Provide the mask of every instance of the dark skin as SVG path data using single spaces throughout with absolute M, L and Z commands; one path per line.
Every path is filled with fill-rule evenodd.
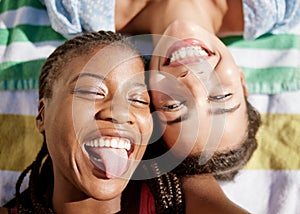
M 232 214 L 244 214 L 248 213 L 248 212 L 229 200 L 215 179 L 211 174 L 202 174 L 200 175 L 186 176 L 182 178 L 182 186 L 185 197 L 186 213 L 191 214 L 198 214 L 200 209 L 202 213 L 213 214 L 217 213 Z M 127 203 L 131 206 L 127 206 L 127 210 L 123 210 L 119 213 L 139 213 L 139 208 L 140 198 L 138 193 L 141 187 L 141 182 L 137 181 L 132 181 L 134 182 L 130 182 L 126 190 L 129 198 L 121 198 L 124 200 L 135 201 L 135 203 Z
M 144 33 L 161 34 L 169 24 L 176 20 L 183 20 L 196 22 L 202 26 L 206 26 L 206 29 L 216 34 L 221 34 L 219 35 L 235 32 L 242 32 L 244 27 L 243 18 L 242 0 L 194 0 L 187 1 L 173 0 L 141 0 L 143 1 L 129 0 L 124 1 L 120 0 L 116 2 L 115 18 L 116 30 L 120 32 L 134 34 L 146 34 Z
M 183 177 L 182 180 L 183 190 L 185 194 L 186 212 L 190 214 L 198 214 L 200 209 L 202 213 L 221 213 L 236 214 L 249 213 L 229 200 L 217 182 L 211 174 L 203 174 L 201 175 L 196 175 Z
M 171 23 L 178 20 L 190 21 L 201 26 L 211 33 L 219 36 L 226 35 L 230 33 L 241 33 L 244 28 L 243 15 L 242 0 L 192 0 L 188 1 L 174 0 L 154 0 L 150 1 L 144 1 L 138 5 L 136 1 L 131 1 L 135 8 L 125 21 L 118 18 L 119 14 L 123 14 L 124 19 L 124 13 L 129 13 L 118 7 L 118 1 L 116 2 L 117 6 L 116 13 L 116 21 L 117 31 L 124 33 L 137 34 L 162 34 Z M 183 177 L 182 182 L 186 206 L 186 213 L 199 213 L 199 211 L 206 213 L 248 213 L 228 199 L 213 176 L 209 174 L 196 175 Z M 129 213 L 137 213 L 139 210 L 139 206 L 131 206 Z M 129 187 L 135 188 L 139 185 L 133 185 Z
M 189 1 L 171 0 L 144 0 L 140 1 L 134 0 L 116 0 L 115 17 L 116 30 L 119 32 L 135 34 L 150 33 L 161 34 L 169 24 L 178 19 L 197 21 L 209 31 L 219 35 L 225 34 L 228 32 L 241 32 L 243 29 L 243 17 L 241 0 L 213 0 L 209 1 L 205 0 L 193 0 Z M 226 203 L 226 210 L 232 208 L 232 211 L 241 211 L 229 201 L 221 190 L 219 186 L 212 176 L 197 175 L 197 176 L 188 177 L 183 179 L 183 189 L 186 195 L 187 212 L 192 211 L 191 207 L 197 206 L 201 205 L 201 209 L 206 209 L 206 205 L 205 201 L 208 200 L 211 205 L 218 204 L 223 212 Z M 192 201 L 196 197 L 203 199 L 203 203 Z M 6 209 L 0 208 L 0 213 L 7 213 Z M 136 211 L 138 211 L 138 206 L 131 207 Z M 208 190 L 204 191 L 207 186 L 209 186 Z M 201 19 L 199 17 L 201 13 Z
M 8 212 L 6 208 L 1 208 L 0 206 L 0 214 L 8 214 Z

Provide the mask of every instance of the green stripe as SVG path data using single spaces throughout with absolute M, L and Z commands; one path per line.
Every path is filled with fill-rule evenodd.
M 237 48 L 242 48 L 261 49 L 275 49 L 279 50 L 288 49 L 300 49 L 300 35 L 288 34 L 283 34 L 275 35 L 267 34 L 255 40 L 244 40 L 242 36 L 231 36 L 223 38 L 222 39 L 222 40 L 227 46 Z
M 249 92 L 256 94 L 256 93 L 271 94 L 279 93 L 285 91 L 292 91 L 300 89 L 300 67 L 270 67 L 268 68 L 257 69 L 249 68 L 243 68 Z
M 55 41 L 60 40 L 65 41 L 65 38 L 60 34 L 54 31 L 51 27 L 52 26 L 42 26 L 22 25 L 18 25 L 18 26 L 13 28 L 7 29 L 0 29 L 0 45 L 8 45 L 14 42 L 31 42 L 31 43 L 47 41 Z
M 46 7 L 42 5 L 39 0 L 0 0 L 0 13 L 10 10 L 15 10 L 22 7 L 27 6 L 33 7 L 35 8 L 47 10 L 44 8 Z
M 38 87 L 38 80 L 41 69 L 46 59 L 41 59 L 43 60 L 36 60 L 19 63 L 12 63 L 12 62 L 0 64 L 0 90 L 20 90 L 37 89 Z

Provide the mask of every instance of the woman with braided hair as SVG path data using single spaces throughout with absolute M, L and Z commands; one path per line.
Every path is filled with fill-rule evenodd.
M 55 50 L 48 58 L 42 69 L 40 76 L 38 114 L 36 118 L 37 127 L 44 138 L 43 145 L 35 160 L 21 175 L 16 185 L 16 209 L 1 209 L 0 213 L 56 213 L 60 214 L 87 213 L 117 213 L 120 209 L 121 193 L 127 184 L 132 173 L 141 159 L 152 132 L 152 119 L 149 105 L 150 101 L 145 81 L 144 62 L 136 50 L 127 39 L 119 34 L 111 32 L 99 31 L 100 32 L 87 33 L 69 40 Z M 19 191 L 24 178 L 30 172 L 29 186 L 23 193 Z

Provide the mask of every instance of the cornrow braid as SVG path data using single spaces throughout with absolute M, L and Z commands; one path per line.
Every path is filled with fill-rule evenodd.
M 39 99 L 46 98 L 51 98 L 52 94 L 52 87 L 54 83 L 59 77 L 64 69 L 74 57 L 81 56 L 90 53 L 96 49 L 110 45 L 117 47 L 125 48 L 138 56 L 138 52 L 128 39 L 120 34 L 108 31 L 99 31 L 95 32 L 86 33 L 80 36 L 78 36 L 66 42 L 57 48 L 47 59 L 44 65 L 43 65 L 39 80 Z M 55 213 L 52 207 L 52 199 L 54 180 L 52 161 L 48 151 L 44 132 L 44 141 L 42 147 L 33 163 L 26 168 L 21 174 L 16 184 L 16 206 L 20 214 L 24 213 L 51 214 Z M 29 181 L 29 186 L 24 192 L 20 193 L 20 188 L 25 176 L 30 172 Z
M 44 98 L 42 97 L 50 98 L 52 94 L 52 88 L 53 83 L 59 76 L 64 67 L 75 57 L 90 53 L 91 52 L 100 47 L 103 47 L 108 45 L 115 46 L 120 46 L 128 49 L 137 54 L 138 54 L 136 49 L 126 37 L 118 33 L 107 31 L 101 31 L 97 32 L 90 32 L 74 38 L 65 42 L 64 44 L 60 46 L 50 55 L 45 63 L 42 68 L 39 81 L 39 99 Z
M 155 200 L 155 206 L 157 214 L 171 214 L 176 213 L 181 214 L 185 213 L 185 207 L 182 188 L 181 184 L 180 179 L 175 173 L 170 172 L 162 175 L 158 166 L 157 163 L 154 163 L 150 166 L 157 176 L 155 178 L 147 180 L 147 183 L 151 190 Z
M 48 153 L 47 147 L 45 141 L 44 142 L 41 149 L 38 154 L 34 162 L 25 170 L 21 173 L 21 175 L 18 180 L 16 186 L 16 200 L 17 208 L 19 213 L 54 213 L 51 208 L 46 208 L 43 206 L 43 202 L 41 202 L 42 198 L 39 196 L 39 192 L 42 192 L 43 186 L 41 182 L 42 181 L 43 181 L 39 176 L 40 169 L 43 161 L 49 154 Z M 21 182 L 22 184 L 24 177 L 31 171 L 29 179 L 29 186 L 27 196 L 28 197 L 24 197 L 24 195 L 20 194 L 20 190 Z M 47 171 L 52 170 L 52 168 L 48 168 Z M 53 174 L 50 179 L 54 180 L 53 179 Z

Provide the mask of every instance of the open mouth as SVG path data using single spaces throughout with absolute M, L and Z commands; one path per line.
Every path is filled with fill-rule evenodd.
M 119 177 L 127 171 L 128 167 L 128 163 L 129 157 L 132 153 L 134 151 L 134 147 L 132 142 L 130 139 L 121 137 L 104 136 L 97 139 L 92 140 L 84 144 L 84 147 L 89 156 L 90 160 L 97 169 L 105 174 L 107 178 L 112 178 Z
M 202 41 L 194 39 L 186 39 L 175 42 L 169 49 L 168 49 L 163 66 L 177 66 L 181 64 L 185 65 L 186 64 L 190 64 L 196 62 L 201 61 L 206 59 L 214 54 Z

